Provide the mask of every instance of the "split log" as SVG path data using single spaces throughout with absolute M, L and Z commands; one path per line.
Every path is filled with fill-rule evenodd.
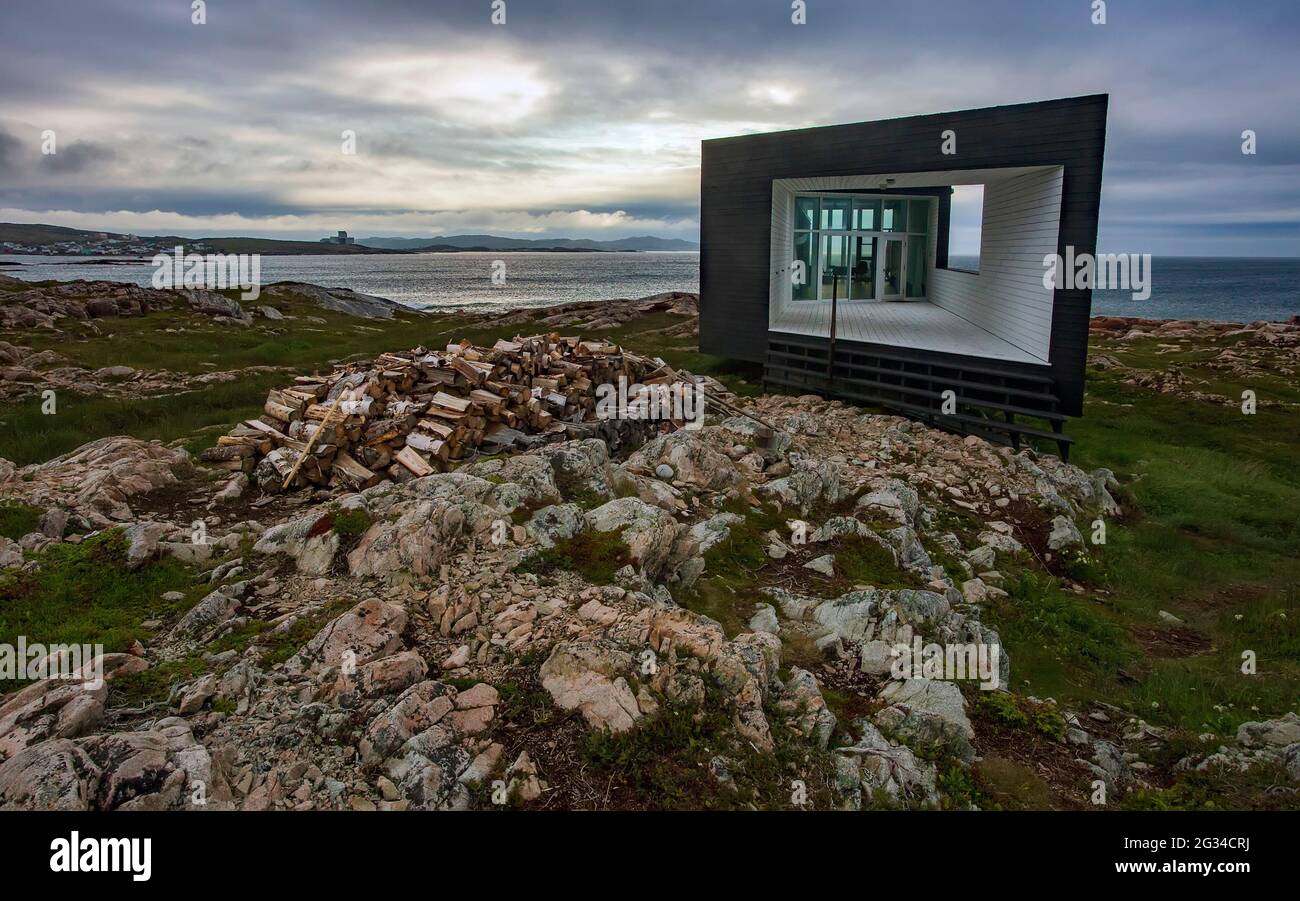
M 394 455 L 394 459 L 400 463 L 416 477 L 421 477 L 429 475 L 435 471 L 431 465 L 412 448 L 408 446 L 403 448 Z

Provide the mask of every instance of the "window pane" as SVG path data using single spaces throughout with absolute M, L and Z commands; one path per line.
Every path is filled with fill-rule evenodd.
M 929 200 L 913 200 L 909 202 L 908 225 L 907 231 L 916 234 L 926 234 L 929 226 Z
M 884 251 L 881 298 L 899 298 L 902 294 L 902 240 L 885 240 Z
M 795 229 L 813 229 L 817 227 L 818 217 L 818 197 L 797 197 L 796 204 Z
M 881 204 L 879 200 L 866 200 L 856 199 L 853 203 L 853 221 L 852 226 L 853 230 L 872 231 L 879 230 L 879 224 Z
M 869 237 L 857 237 L 853 238 L 854 250 L 850 299 L 869 300 L 875 298 L 875 262 L 874 249 L 876 239 Z
M 850 200 L 846 198 L 828 198 L 821 198 L 821 229 L 836 229 L 843 230 L 849 227 Z
M 791 272 L 792 286 L 792 296 L 794 300 L 802 300 L 817 299 L 817 243 L 813 234 L 808 232 L 795 233 L 793 263 Z
M 831 299 L 833 295 L 841 299 L 846 298 L 848 289 L 848 235 L 821 235 L 822 268 L 821 295 L 822 300 Z
M 885 200 L 883 204 L 882 223 L 882 230 L 891 232 L 904 231 L 906 227 L 906 200 Z
M 908 238 L 907 297 L 925 297 L 927 285 L 927 251 L 928 239 L 920 236 Z

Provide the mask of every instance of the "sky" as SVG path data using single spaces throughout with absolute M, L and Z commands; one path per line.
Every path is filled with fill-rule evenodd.
M 946 111 L 1104 92 L 1111 94 L 1099 242 L 1102 251 L 1165 255 L 1300 256 L 1300 75 L 1300 4 L 1292 0 L 1110 0 L 1103 24 L 1093 24 L 1095 0 L 907 0 L 806 0 L 806 24 L 795 24 L 791 0 L 207 0 L 200 25 L 191 0 L 3 0 L 0 4 L 0 221 L 46 223 L 141 234 L 234 235 L 313 239 L 344 228 L 354 235 L 417 236 L 483 232 L 513 236 L 615 238 L 641 234 L 698 239 L 700 140 L 722 136 Z M 977 250 L 978 196 L 962 192 L 955 202 L 953 251 Z M 1242 131 L 1256 133 L 1257 154 L 1242 154 Z M 50 130 L 56 153 L 41 153 Z M 505 24 L 491 22 L 504 3 Z

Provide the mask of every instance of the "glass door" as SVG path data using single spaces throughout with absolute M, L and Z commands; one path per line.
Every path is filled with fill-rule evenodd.
M 875 300 L 876 293 L 875 238 L 868 235 L 858 235 L 853 238 L 852 266 L 849 298 L 855 300 Z
M 903 295 L 903 286 L 904 272 L 903 268 L 905 238 L 884 237 L 880 239 L 883 246 L 879 268 L 880 282 L 879 299 L 884 300 L 901 300 Z
M 821 281 L 820 300 L 831 300 L 833 296 L 841 300 L 848 298 L 850 258 L 850 238 L 848 234 L 821 233 Z

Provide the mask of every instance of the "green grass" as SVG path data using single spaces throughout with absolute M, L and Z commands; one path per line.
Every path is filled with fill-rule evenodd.
M 844 592 L 851 590 L 854 585 L 863 584 L 882 589 L 922 588 L 925 583 L 910 573 L 898 567 L 890 550 L 870 539 L 857 535 L 846 535 L 836 540 L 832 545 L 835 549 L 835 568 Z
M 1024 697 L 996 691 L 980 691 L 976 703 L 976 708 L 987 717 L 1006 727 L 1038 733 L 1058 741 L 1064 738 L 1066 727 L 1065 720 L 1055 705 L 1034 702 Z
M 93 320 L 93 324 L 68 323 L 63 334 L 50 334 L 37 330 L 0 330 L 0 339 L 40 350 L 52 350 L 89 369 L 122 364 L 142 369 L 161 369 L 194 375 L 253 366 L 276 366 L 309 371 L 329 367 L 330 361 L 360 357 L 430 342 L 448 323 L 443 317 L 399 313 L 392 320 L 368 320 L 322 309 L 303 296 L 264 297 L 254 301 L 238 301 L 244 306 L 269 305 L 296 319 L 277 321 L 258 319 L 248 326 L 221 324 L 180 307 L 152 312 L 144 316 Z M 228 297 L 238 300 L 239 291 L 222 291 Z
M 339 598 L 313 613 L 300 616 L 290 627 L 282 632 L 259 634 L 255 640 L 261 650 L 261 659 L 264 667 L 269 668 L 284 662 L 293 656 L 317 634 L 324 626 L 354 605 L 353 598 Z
M 632 731 L 617 735 L 604 731 L 590 731 L 581 750 L 584 762 L 602 782 L 608 781 L 617 805 L 621 801 L 652 809 L 792 809 L 792 780 L 799 779 L 805 782 L 808 808 L 828 810 L 834 803 L 829 755 L 813 749 L 796 737 L 786 733 L 780 723 L 772 723 L 776 752 L 766 755 L 735 739 L 731 709 L 724 692 L 717 685 L 706 685 L 706 702 L 700 707 L 670 706 L 662 702 L 658 713 L 638 723 Z M 720 784 L 708 767 L 715 755 L 725 756 L 734 783 L 728 787 Z
M 20 466 L 45 461 L 68 452 L 89 441 L 111 435 L 129 435 L 145 440 L 171 441 L 204 432 L 186 446 L 193 452 L 215 443 L 216 437 L 236 421 L 260 415 L 268 389 L 284 383 L 285 377 L 270 374 L 212 386 L 198 391 L 146 397 L 114 398 L 63 393 L 58 396 L 57 413 L 44 416 L 39 395 L 16 404 L 0 405 L 0 455 Z
M 1300 686 L 1300 512 L 1300 426 L 1296 412 L 1264 407 L 1252 417 L 1235 407 L 1178 398 L 1123 384 L 1109 373 L 1091 374 L 1086 416 L 1070 424 L 1077 441 L 1075 462 L 1087 470 L 1101 465 L 1115 470 L 1125 487 L 1125 518 L 1108 520 L 1106 545 L 1090 548 L 1091 564 L 1070 571 L 1089 589 L 1080 596 L 1039 574 L 1000 567 L 1011 579 L 1009 599 L 988 605 L 985 618 L 997 628 L 1012 660 L 1012 684 L 1017 690 L 1074 702 L 1109 701 L 1154 724 L 1177 730 L 1231 735 L 1242 721 L 1275 717 L 1295 708 Z M 1161 635 L 1171 627 L 1157 616 L 1161 609 L 1176 614 L 1205 645 L 1200 654 L 1178 656 L 1147 648 L 1138 635 Z M 1241 673 L 1242 651 L 1257 654 L 1259 675 Z M 1140 349 L 1125 362 L 1165 366 L 1169 358 L 1144 359 Z M 1261 396 L 1274 388 L 1264 383 Z
M 0 574 L 0 641 L 13 644 L 21 634 L 31 644 L 102 644 L 107 652 L 124 651 L 134 639 L 149 640 L 153 634 L 140 624 L 149 619 L 173 620 L 190 607 L 207 589 L 195 583 L 193 573 L 174 561 L 159 561 L 130 572 L 126 567 L 127 542 L 119 530 L 110 530 L 76 544 L 54 544 L 34 556 L 40 568 L 33 572 L 10 570 Z M 173 602 L 161 600 L 163 593 L 183 591 L 185 599 Z
M 42 511 L 38 508 L 16 501 L 6 499 L 0 501 L 0 536 L 13 540 L 17 540 L 34 531 L 39 531 L 38 526 Z
M 1267 406 L 1251 417 L 1236 408 L 1176 398 L 1126 386 L 1105 376 L 1091 379 L 1088 415 L 1071 426 L 1079 442 L 1079 465 L 1113 467 L 1127 486 L 1137 517 L 1108 530 L 1108 542 L 1098 556 L 1111 611 L 1126 626 L 1151 626 L 1159 609 L 1172 612 L 1219 650 L 1189 658 L 1143 658 L 1138 682 L 1112 686 L 1150 721 L 1199 731 L 1207 724 L 1230 730 L 1244 720 L 1276 716 L 1294 708 L 1300 693 L 1300 630 L 1296 611 L 1300 563 L 1300 414 Z M 1256 651 L 1261 676 L 1251 677 L 1240 673 L 1241 651 Z M 1262 397 L 1272 386 L 1257 385 Z
M 977 762 L 973 768 L 973 776 L 981 796 L 981 810 L 1046 810 L 1055 809 L 1053 788 L 1029 767 L 1007 758 L 990 755 Z
M 222 325 L 179 309 L 153 312 L 143 317 L 95 320 L 99 335 L 81 323 L 68 323 L 65 334 L 48 334 L 38 330 L 0 330 L 0 339 L 39 350 L 53 350 L 88 368 L 122 365 L 194 375 L 255 366 L 285 367 L 286 372 L 255 375 L 186 392 L 151 397 L 107 398 L 60 392 L 56 415 L 42 415 L 40 395 L 0 405 L 0 454 L 20 465 L 44 461 L 100 437 L 122 433 L 149 440 L 180 441 L 193 453 L 205 448 L 237 421 L 259 415 L 268 389 L 289 383 L 293 375 L 331 370 L 335 361 L 368 358 L 382 352 L 421 346 L 439 347 L 462 338 L 490 347 L 497 339 L 544 330 L 527 322 L 506 327 L 468 323 L 453 316 L 420 316 L 401 312 L 391 320 L 365 320 L 322 309 L 303 296 L 264 297 L 244 305 L 270 304 L 297 321 L 274 322 L 258 319 L 249 327 Z M 757 394 L 759 374 L 753 366 L 695 352 L 692 338 L 668 338 L 655 333 L 668 326 L 680 324 L 681 317 L 656 314 L 638 319 L 619 330 L 584 336 L 613 338 L 643 353 L 660 355 L 672 365 L 716 377 L 738 393 Z M 221 292 L 237 300 L 238 291 Z
M 580 574 L 589 582 L 599 585 L 612 584 L 617 571 L 632 562 L 628 549 L 619 532 L 584 531 L 572 537 L 558 541 L 554 547 L 541 549 L 517 568 L 519 572 L 543 575 L 558 571 L 566 571 Z
M 207 667 L 199 655 L 195 655 L 176 660 L 162 661 L 143 671 L 123 674 L 114 678 L 110 684 L 109 706 L 139 708 L 152 704 L 166 702 L 175 686 L 191 681 L 207 671 Z
M 1123 800 L 1122 809 L 1130 810 L 1182 811 L 1249 810 L 1300 810 L 1300 791 L 1279 765 L 1258 764 L 1243 772 L 1227 769 L 1204 772 L 1190 772 L 1173 785 L 1165 788 L 1134 791 Z
M 703 614 L 719 622 L 728 636 L 733 637 L 746 629 L 746 623 L 763 597 L 758 592 L 764 570 L 774 563 L 765 553 L 768 545 L 767 532 L 774 529 L 783 535 L 788 534 L 787 517 L 770 506 L 756 509 L 736 501 L 726 506 L 725 511 L 746 517 L 743 522 L 731 526 L 728 538 L 712 547 L 704 554 L 705 572 L 690 589 L 675 592 L 675 597 L 679 604 L 694 612 Z
M 984 620 L 996 628 L 1011 660 L 1011 687 L 1039 695 L 1093 697 L 1090 688 L 1098 677 L 1114 679 L 1122 667 L 1130 664 L 1138 650 L 1123 628 L 1101 607 L 1088 599 L 1063 590 L 1054 578 L 1027 570 L 1006 586 L 1008 597 L 986 605 Z

